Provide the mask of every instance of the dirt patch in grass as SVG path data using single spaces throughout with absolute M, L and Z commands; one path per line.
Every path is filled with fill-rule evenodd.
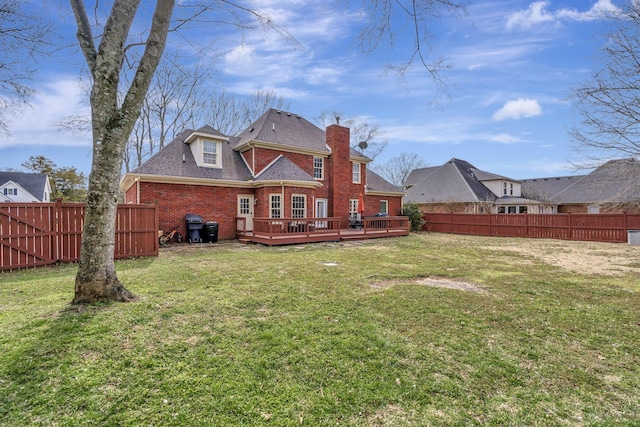
M 372 283 L 370 287 L 377 289 L 385 289 L 400 284 L 411 284 L 436 287 L 459 290 L 469 292 L 486 292 L 486 289 L 476 284 L 457 280 L 440 277 L 425 277 L 417 279 L 405 281 L 384 281 Z
M 638 262 L 640 258 L 640 247 L 621 243 L 616 244 L 612 243 L 563 241 L 558 241 L 541 239 L 517 240 L 506 239 L 501 241 L 499 247 L 493 242 L 479 246 L 483 249 L 495 251 L 506 251 L 517 254 L 523 255 L 523 264 L 529 258 L 537 259 L 551 265 L 570 271 L 582 274 L 593 275 L 620 276 L 632 273 L 640 273 Z

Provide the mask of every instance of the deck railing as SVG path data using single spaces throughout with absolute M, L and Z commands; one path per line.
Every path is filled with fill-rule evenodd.
M 409 221 L 407 217 L 400 216 L 396 217 L 388 216 L 386 217 L 365 217 L 360 221 L 353 223 L 347 228 L 340 227 L 348 222 L 341 218 L 332 217 L 328 218 L 252 218 L 253 226 L 249 231 L 246 218 L 236 218 L 238 236 L 244 236 L 263 243 L 267 241 L 286 243 L 297 243 L 339 240 L 346 237 L 353 238 L 360 236 L 364 238 L 377 237 L 385 237 L 385 235 L 406 235 L 409 231 Z

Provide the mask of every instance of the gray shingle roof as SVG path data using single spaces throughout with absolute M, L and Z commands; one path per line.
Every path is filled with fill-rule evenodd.
M 530 179 L 522 181 L 522 191 L 527 197 L 551 201 L 562 204 L 573 204 L 627 202 L 640 200 L 640 162 L 633 159 L 620 159 L 606 162 L 588 175 L 571 176 L 548 178 Z
M 172 141 L 137 168 L 130 172 L 134 174 L 144 174 L 166 176 L 242 181 L 249 181 L 252 177 L 240 154 L 232 150 L 231 143 L 222 142 L 222 168 L 201 167 L 197 165 L 189 145 L 184 142 L 194 131 L 189 129 L 182 132 Z M 197 132 L 219 137 L 225 136 L 208 126 L 198 128 Z M 183 155 L 185 160 L 183 163 Z
M 30 193 L 36 198 L 42 202 L 47 180 L 47 175 L 38 173 L 12 172 L 0 172 L 0 186 L 10 181 L 18 184 Z
M 571 176 L 553 177 L 528 179 L 522 180 L 522 184 L 521 191 L 523 195 L 529 198 L 546 201 L 551 201 L 560 193 L 585 177 L 585 175 L 580 175 L 576 176 Z
M 317 182 L 317 181 L 285 156 L 281 156 L 273 163 L 260 173 L 258 175 L 255 180 L 256 182 L 265 181 L 274 181 L 285 180 L 296 181 Z
M 246 129 L 238 135 L 238 139 L 234 148 L 239 148 L 253 140 L 261 141 L 291 147 L 319 151 L 329 152 L 326 143 L 325 132 L 299 115 L 274 109 L 269 109 Z
M 401 194 L 403 193 L 402 189 L 395 186 L 379 175 L 371 170 L 372 169 L 367 168 L 366 173 L 367 184 L 367 188 L 369 191 L 388 192 L 396 192 Z
M 433 167 L 428 167 L 416 169 L 412 170 L 407 178 L 404 183 L 404 187 L 410 187 L 416 184 L 437 170 L 441 166 L 431 166 Z
M 465 161 L 457 159 L 453 159 L 434 170 L 408 190 L 405 200 L 420 203 L 474 202 L 495 200 L 496 196 L 477 179 L 477 168 Z

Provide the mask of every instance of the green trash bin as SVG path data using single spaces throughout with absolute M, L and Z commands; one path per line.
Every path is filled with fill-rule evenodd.
M 219 226 L 218 222 L 209 221 L 204 224 L 204 242 L 214 243 L 218 242 L 218 232 Z

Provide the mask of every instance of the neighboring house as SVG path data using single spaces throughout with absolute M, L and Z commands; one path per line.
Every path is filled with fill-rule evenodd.
M 16 172 L 0 172 L 0 202 L 49 202 L 51 195 L 51 187 L 47 174 Z
M 585 175 L 529 179 L 522 181 L 522 191 L 527 197 L 556 204 L 560 213 L 608 213 L 625 211 L 632 212 L 640 212 L 640 161 L 633 159 L 620 159 L 606 162 L 589 174 Z
M 127 203 L 154 203 L 158 205 L 160 228 L 167 231 L 176 227 L 184 234 L 186 213 L 201 215 L 204 221 L 219 222 L 219 239 L 234 239 L 239 220 L 244 222 L 248 230 L 252 230 L 254 218 L 341 218 L 341 226 L 348 227 L 350 217 L 374 215 L 378 213 L 401 216 L 403 192 L 367 168 L 370 159 L 350 148 L 350 129 L 337 125 L 331 125 L 324 131 L 297 114 L 271 109 L 263 115 L 237 136 L 227 136 L 208 126 L 182 132 L 174 140 L 136 169 L 125 175 L 121 181 L 121 189 L 125 194 Z M 362 194 L 365 213 L 359 212 L 359 198 Z
M 417 169 L 411 172 L 405 184 L 407 191 L 404 202 L 414 202 L 419 204 L 423 212 L 512 213 L 552 213 L 555 207 L 551 204 L 521 197 L 521 181 L 498 175 L 478 169 L 466 161 L 454 158 L 440 166 Z

